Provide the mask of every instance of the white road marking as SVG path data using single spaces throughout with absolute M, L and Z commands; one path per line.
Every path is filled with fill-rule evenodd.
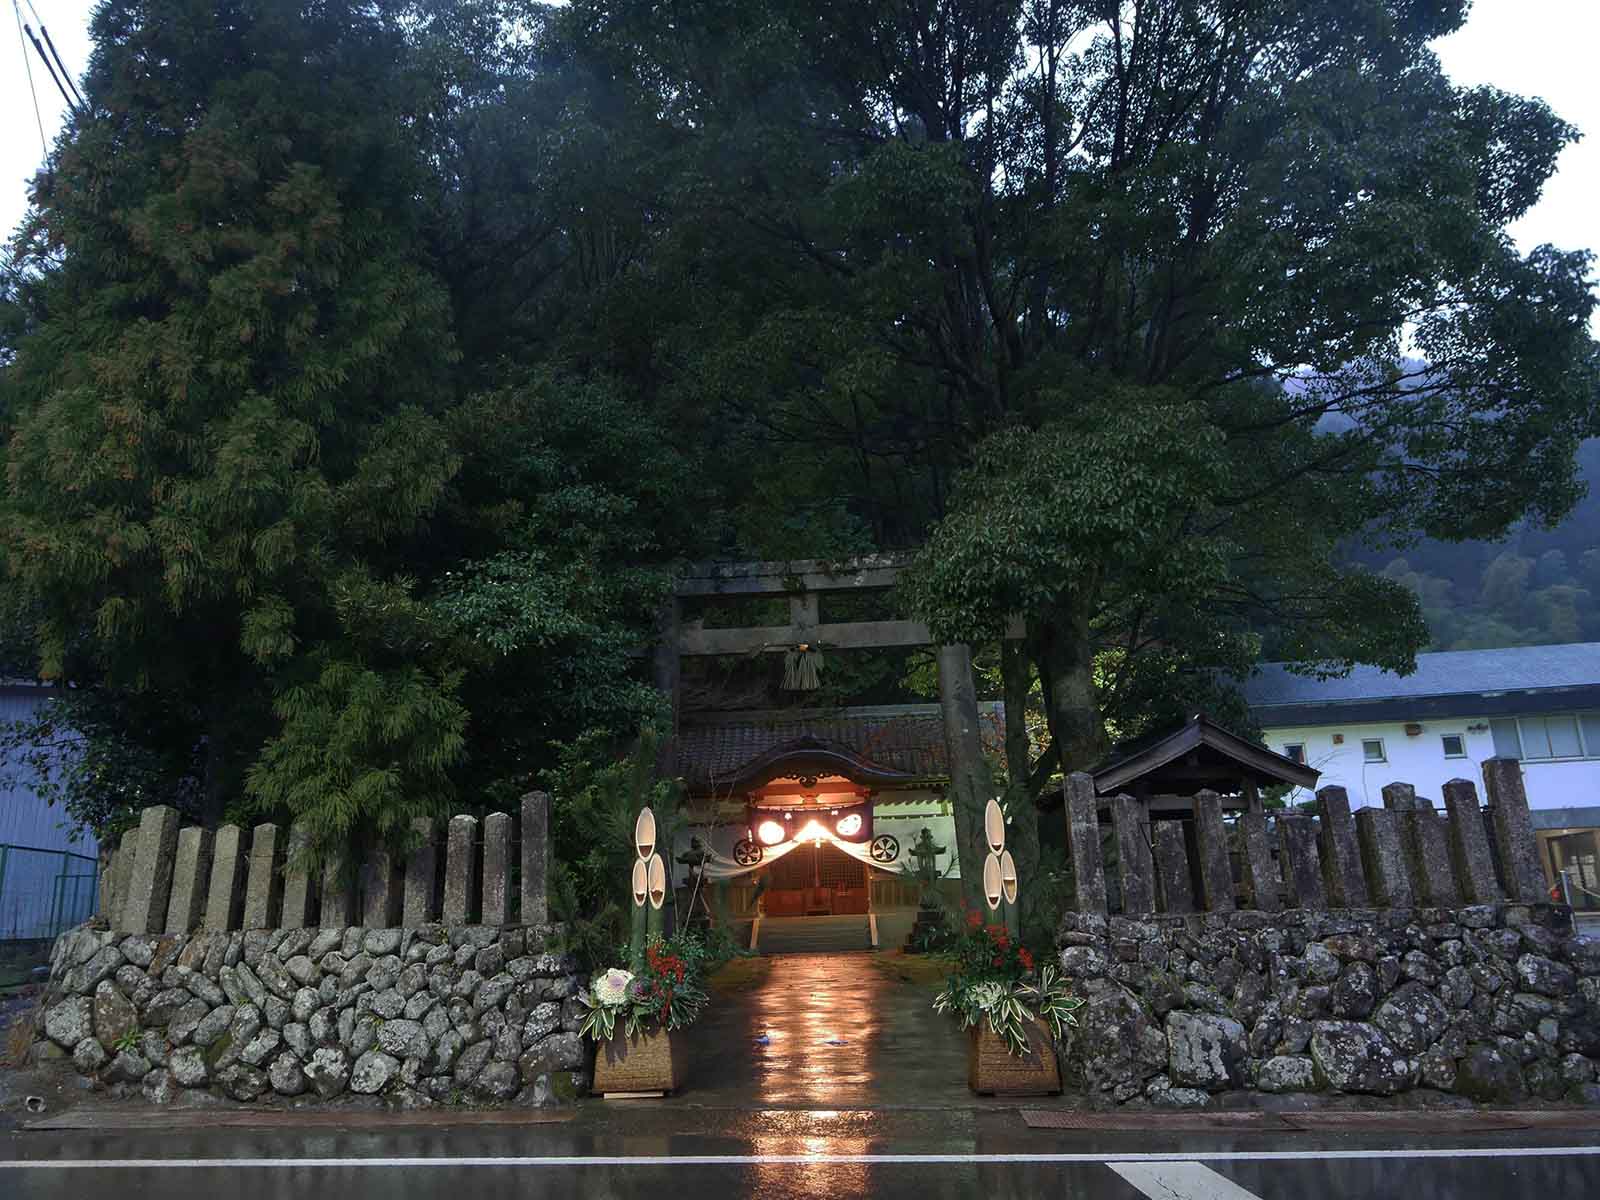
M 1151 1200 L 1261 1200 L 1257 1196 L 1199 1162 L 1168 1161 L 1157 1163 L 1107 1163 L 1108 1168 Z
M 1600 1145 L 1562 1147 L 1304 1150 L 1300 1151 L 1213 1151 L 1152 1153 L 845 1154 L 741 1155 L 737 1154 L 484 1156 L 329 1158 L 189 1158 L 0 1160 L 0 1170 L 185 1169 L 238 1169 L 482 1167 L 486 1168 L 792 1165 L 862 1164 L 871 1165 L 1154 1163 L 1339 1161 L 1381 1159 L 1413 1159 L 1590 1157 L 1600 1155 Z

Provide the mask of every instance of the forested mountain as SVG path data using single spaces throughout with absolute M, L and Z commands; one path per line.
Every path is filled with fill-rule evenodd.
M 1577 456 L 1581 478 L 1589 490 L 1567 517 L 1551 529 L 1523 521 L 1501 540 L 1452 543 L 1426 539 L 1394 556 L 1370 551 L 1361 560 L 1416 593 L 1429 629 L 1429 650 L 1455 650 L 1600 640 L 1600 440 L 1588 440 L 1580 448 Z

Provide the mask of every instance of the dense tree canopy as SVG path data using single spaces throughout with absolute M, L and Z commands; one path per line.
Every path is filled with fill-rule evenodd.
M 722 270 L 743 266 L 758 243 L 757 278 L 739 283 L 745 333 L 703 355 L 697 384 L 775 438 L 809 446 L 818 467 L 856 456 L 853 507 L 879 543 L 925 542 L 909 601 L 946 636 L 981 639 L 1021 612 L 1062 762 L 1083 766 L 1103 749 L 1108 722 L 1127 732 L 1213 688 L 1215 668 L 1242 670 L 1262 651 L 1331 669 L 1360 660 L 1404 669 L 1426 636 L 1413 600 L 1390 579 L 1347 565 L 1341 542 L 1494 535 L 1521 516 L 1553 521 L 1576 499 L 1572 452 L 1597 421 L 1588 258 L 1543 247 L 1519 257 L 1503 230 L 1533 202 L 1571 130 L 1538 102 L 1449 84 L 1425 44 L 1460 24 L 1461 4 L 1087 3 L 1023 0 L 825 6 L 731 1 L 670 10 L 618 0 L 576 5 L 588 37 L 653 105 L 697 187 L 679 190 L 694 229 L 730 229 Z
M 628 735 L 657 705 L 638 657 L 672 563 L 696 556 L 836 558 L 876 548 L 918 552 L 899 604 L 978 652 L 1012 701 L 1033 694 L 1055 748 L 1010 776 L 1023 792 L 1195 702 L 1239 715 L 1228 681 L 1265 653 L 1329 671 L 1360 660 L 1403 669 L 1428 639 L 1409 566 L 1381 569 L 1419 537 L 1487 539 L 1559 519 L 1579 497 L 1573 451 L 1600 428 L 1588 258 L 1546 247 L 1519 256 L 1504 228 L 1532 204 L 1572 131 L 1539 102 L 1449 83 L 1426 46 L 1463 19 L 1448 0 L 1126 0 L 873 0 L 841 6 L 805 0 L 583 0 L 559 9 L 495 0 L 422 0 L 304 10 L 283 0 L 108 0 L 99 13 L 87 105 L 43 171 L 0 298 L 0 414 L 7 437 L 0 530 L 12 651 L 109 702 L 100 711 L 169 714 L 119 731 L 216 817 L 229 803 L 302 816 L 324 837 L 397 835 L 413 814 L 503 798 L 563 759 L 558 746 L 589 730 Z M 927 686 L 927 663 L 902 655 L 833 675 L 829 698 Z M 1554 606 L 1577 563 L 1500 567 L 1483 594 L 1535 590 Z M 998 664 L 992 639 L 1017 614 L 1028 636 Z

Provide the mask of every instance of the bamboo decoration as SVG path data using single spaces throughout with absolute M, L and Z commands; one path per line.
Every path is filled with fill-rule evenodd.
M 647 884 L 648 904 L 646 910 L 647 940 L 658 940 L 663 934 L 663 907 L 666 891 L 666 874 L 664 862 L 660 854 L 656 852 L 649 861 L 647 871 Z
M 1018 894 L 1019 884 L 1014 858 L 1005 847 L 1005 830 L 1004 815 L 997 801 L 991 798 L 985 808 L 984 826 L 985 836 L 990 852 L 984 864 L 983 881 L 985 900 L 991 912 L 998 912 L 1003 924 L 1015 937 L 1019 932 Z
M 632 870 L 632 914 L 630 948 L 633 969 L 637 971 L 643 968 L 646 947 L 651 940 L 661 937 L 663 930 L 663 905 L 668 884 L 664 860 L 656 851 L 657 827 L 653 812 L 648 806 L 640 811 L 636 821 L 634 835 L 636 855 Z

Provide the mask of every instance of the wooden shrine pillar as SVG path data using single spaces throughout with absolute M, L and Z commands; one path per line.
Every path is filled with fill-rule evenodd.
M 939 646 L 937 656 L 941 708 L 950 767 L 954 820 L 963 896 L 976 908 L 982 904 L 982 873 L 985 854 L 983 819 L 985 807 L 994 794 L 993 780 L 982 751 L 977 702 L 970 649 L 965 643 Z

